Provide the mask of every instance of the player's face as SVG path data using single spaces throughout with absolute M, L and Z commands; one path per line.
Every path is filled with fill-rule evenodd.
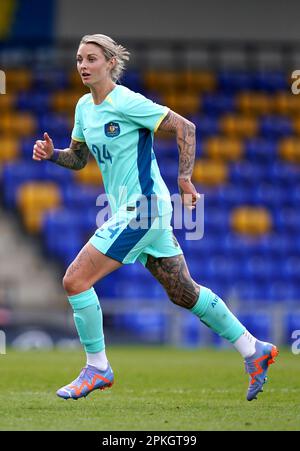
M 81 77 L 83 84 L 89 87 L 96 84 L 105 82 L 107 79 L 111 79 L 110 74 L 112 67 L 112 60 L 107 61 L 105 57 L 101 48 L 97 45 L 90 43 L 86 44 L 81 44 L 78 50 L 76 60 L 77 58 L 77 69 Z

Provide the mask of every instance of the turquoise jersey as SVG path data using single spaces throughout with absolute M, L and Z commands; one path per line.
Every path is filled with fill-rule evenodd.
M 134 92 L 123 86 L 117 85 L 107 96 L 101 104 L 95 105 L 91 94 L 87 94 L 80 98 L 77 104 L 75 114 L 75 122 L 72 134 L 72 139 L 81 142 L 85 142 L 96 161 L 101 171 L 105 190 L 113 215 L 120 209 L 126 209 L 133 206 L 138 206 L 139 198 L 147 199 L 148 204 L 147 211 L 148 216 L 164 215 L 173 211 L 169 191 L 161 176 L 153 148 L 154 133 L 157 129 L 169 110 L 167 107 L 156 104 L 142 95 Z M 149 199 L 155 200 L 151 204 L 152 211 L 149 208 Z

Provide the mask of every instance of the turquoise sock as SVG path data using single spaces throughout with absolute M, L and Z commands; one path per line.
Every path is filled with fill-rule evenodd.
M 222 337 L 233 343 L 244 333 L 246 329 L 230 311 L 221 298 L 220 298 L 209 289 L 202 286 L 200 288 L 200 294 L 195 306 L 190 310 L 201 319 L 200 320 Z
M 90 288 L 90 289 L 76 295 L 68 297 L 70 303 L 74 312 L 74 319 L 76 327 L 80 340 L 84 347 L 86 352 L 91 353 L 99 352 L 105 349 L 103 327 L 102 313 L 98 298 L 94 288 Z

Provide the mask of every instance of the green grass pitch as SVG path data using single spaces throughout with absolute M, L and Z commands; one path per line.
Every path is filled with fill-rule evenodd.
M 237 352 L 233 350 L 195 349 L 179 349 L 168 347 L 108 347 L 107 353 L 115 373 L 115 383 L 112 389 L 101 392 L 97 389 L 87 397 L 76 401 L 59 399 L 56 395 L 57 388 L 72 381 L 85 363 L 83 353 L 78 350 L 29 351 L 19 352 L 8 349 L 7 354 L 0 356 L 0 382 L 1 430 L 43 430 L 150 431 L 255 430 L 300 430 L 300 355 L 293 355 L 289 349 L 281 350 L 275 365 L 270 366 L 269 381 L 257 401 L 247 402 L 245 398 L 248 378 L 244 372 L 243 363 Z

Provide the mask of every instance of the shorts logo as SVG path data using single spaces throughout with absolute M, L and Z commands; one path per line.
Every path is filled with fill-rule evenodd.
M 109 137 L 115 137 L 119 135 L 120 133 L 120 127 L 118 123 L 114 122 L 110 122 L 106 124 L 105 125 L 105 135 Z

